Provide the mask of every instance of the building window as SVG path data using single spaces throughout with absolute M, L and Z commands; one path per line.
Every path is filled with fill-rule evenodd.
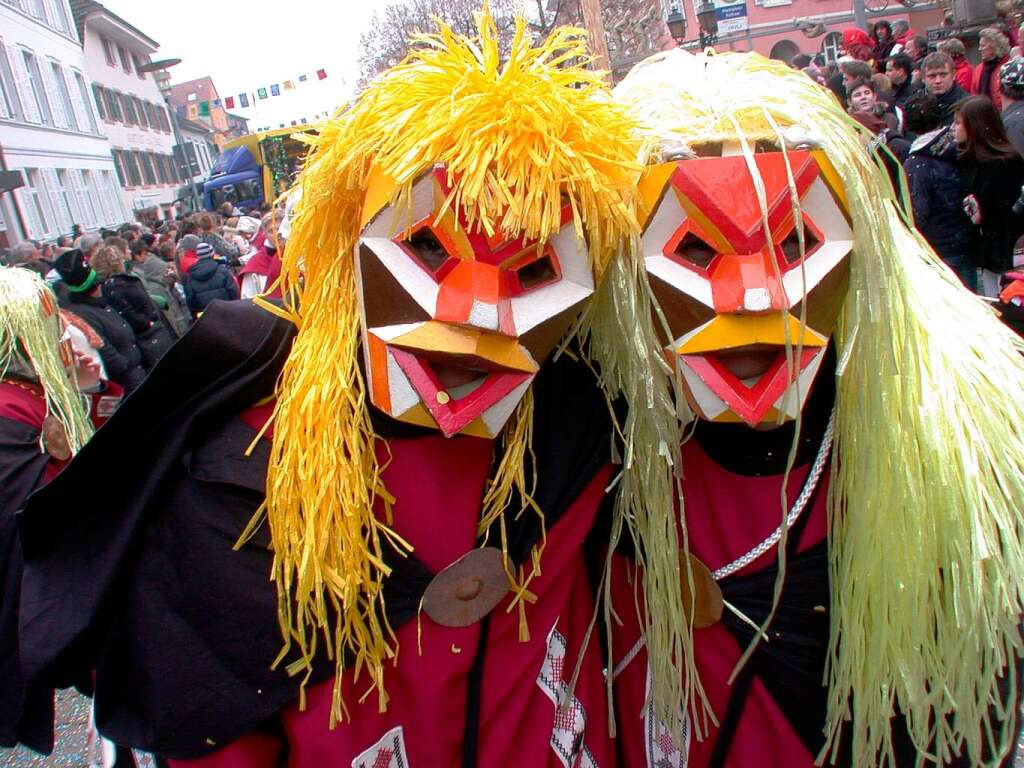
M 145 108 L 145 102 L 134 96 L 133 100 L 140 127 L 150 127 L 148 117 Z
M 822 43 L 821 51 L 824 55 L 827 64 L 835 63 L 838 59 L 842 43 L 842 35 L 837 32 L 832 32 L 825 37 Z
M 137 75 L 140 80 L 145 80 L 146 76 L 144 72 L 139 71 L 143 64 L 141 60 L 137 55 L 133 53 L 132 58 Z
M 121 203 L 121 198 L 115 185 L 110 171 L 103 171 L 98 174 L 99 183 L 104 194 L 104 199 L 110 200 L 110 208 L 112 213 L 111 222 L 116 223 L 123 219 L 124 213 Z
M 152 185 L 156 184 L 156 179 L 149 156 L 146 152 L 136 151 L 137 161 L 141 169 L 145 184 Z
M 89 92 L 83 75 L 77 71 L 73 71 L 74 80 L 82 103 L 82 110 L 85 114 L 85 119 L 88 125 L 82 127 L 83 131 L 87 129 L 94 133 L 99 133 L 95 112 L 93 110 L 92 102 L 89 97 Z
M 118 150 L 112 150 L 112 154 L 113 162 L 119 185 L 123 188 L 128 186 L 120 151 Z
M 94 97 L 96 106 L 101 119 L 107 120 L 107 115 L 103 92 L 105 90 L 100 86 L 94 83 L 92 87 Z
M 48 203 L 45 198 L 45 188 L 43 187 L 39 171 L 35 169 L 26 169 L 27 181 L 27 186 L 23 188 L 29 213 L 29 217 L 32 221 L 33 237 L 44 237 L 52 233 L 51 219 L 48 215 Z
M 70 19 L 68 15 L 68 10 L 63 0 L 55 0 L 52 4 L 52 8 L 54 16 L 54 21 L 58 31 L 66 35 L 71 36 L 72 29 Z
M 85 173 L 80 170 L 76 169 L 72 171 L 72 178 L 75 184 L 75 195 L 78 202 L 81 214 L 85 221 L 81 222 L 87 227 L 94 227 L 100 224 L 99 217 L 97 214 L 97 209 L 94 203 L 95 194 L 89 190 L 86 184 L 85 177 Z
M 124 114 L 124 122 L 129 125 L 138 125 L 138 119 L 135 113 L 134 104 L 132 100 L 132 97 L 126 94 L 121 94 L 121 98 Z
M 164 160 L 165 160 L 164 156 L 153 154 L 152 158 L 158 179 L 161 184 L 169 184 L 170 180 L 167 175 L 167 169 Z
M 59 64 L 51 61 L 50 63 L 55 85 L 57 106 L 55 112 L 59 123 L 63 111 L 63 124 L 59 126 L 84 131 L 88 130 L 88 126 L 78 126 L 75 114 L 63 70 Z
M 106 61 L 108 65 L 112 67 L 116 66 L 116 60 L 114 46 L 112 42 L 107 37 L 100 37 Z
M 127 51 L 122 46 L 118 45 L 117 50 L 122 67 L 126 73 L 131 73 L 132 71 L 131 61 Z
M 21 107 L 18 97 L 18 93 L 5 46 L 0 40 L 0 106 L 6 113 L 2 117 L 14 118 L 20 115 Z
M 52 125 L 53 123 L 49 103 L 47 99 L 40 69 L 36 58 L 30 51 L 22 50 L 23 59 L 29 82 L 30 93 L 34 101 L 40 121 Z
M 108 119 L 114 121 L 122 122 L 123 118 L 120 99 L 117 93 L 109 89 L 103 89 L 103 93 L 106 100 Z
M 43 0 L 28 0 L 28 10 L 31 16 L 37 19 L 46 22 L 46 14 Z
M 166 109 L 163 104 L 154 105 L 159 127 L 163 132 L 170 133 L 171 129 Z
M 138 164 L 134 153 L 121 149 L 120 154 L 122 158 L 130 186 L 141 186 L 142 180 Z

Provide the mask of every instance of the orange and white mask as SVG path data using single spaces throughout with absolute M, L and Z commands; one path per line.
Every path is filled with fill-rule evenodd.
M 369 203 L 357 251 L 365 367 L 373 406 L 399 421 L 439 429 L 446 437 L 458 434 L 495 438 L 525 394 L 539 368 L 568 329 L 595 287 L 586 246 L 576 237 L 569 205 L 563 211 L 561 229 L 544 243 L 471 229 L 454 205 L 444 208 L 451 191 L 445 169 L 437 166 L 414 182 L 408 208 Z M 391 191 L 380 177 L 372 180 L 366 200 L 387 201 Z
M 672 363 L 678 364 L 687 398 L 700 418 L 718 422 L 777 423 L 796 417 L 819 370 L 847 289 L 853 237 L 839 180 L 824 154 L 816 151 L 759 152 L 752 156 L 764 191 L 764 211 L 747 160 L 741 155 L 687 159 L 650 166 L 640 186 L 647 211 L 641 247 L 651 287 L 664 313 L 669 333 L 665 349 Z M 786 162 L 788 156 L 805 234 L 802 254 Z

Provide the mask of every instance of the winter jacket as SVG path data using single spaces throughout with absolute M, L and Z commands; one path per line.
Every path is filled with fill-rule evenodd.
M 954 74 L 956 83 L 966 91 L 972 91 L 972 83 L 974 75 L 974 70 L 971 64 L 965 57 L 958 57 L 955 61 L 955 70 Z
M 174 337 L 162 314 L 158 311 L 140 278 L 133 274 L 121 273 L 113 275 L 103 282 L 102 290 L 104 298 L 130 325 L 135 335 L 136 341 L 142 356 L 141 363 L 145 370 L 150 370 L 173 343 Z
M 1000 75 L 1002 67 L 1009 59 L 1009 57 L 1004 57 L 991 67 L 992 71 L 988 83 L 988 88 L 982 93 L 982 74 L 986 65 L 985 61 L 980 62 L 974 67 L 970 89 L 970 94 L 988 96 L 996 107 L 997 111 L 1001 109 L 1002 101 L 999 89 Z
M 946 260 L 962 259 L 972 252 L 976 229 L 964 211 L 963 200 L 969 193 L 967 182 L 958 165 L 958 150 L 952 129 L 942 128 L 917 138 L 912 146 L 908 159 L 904 164 L 916 226 L 940 257 Z
M 923 85 L 918 82 L 914 82 L 909 76 L 905 81 L 898 86 L 894 86 L 891 96 L 893 106 L 903 109 L 911 96 L 923 89 Z
M 143 262 L 133 262 L 131 271 L 142 279 L 147 291 L 154 300 L 160 299 L 163 306 L 159 307 L 176 336 L 180 336 L 187 330 L 189 323 L 188 312 L 181 302 L 177 293 L 173 288 L 173 278 L 168 278 L 168 269 L 170 265 L 160 257 L 150 253 Z
M 70 310 L 87 322 L 100 336 L 105 343 L 99 350 L 108 376 L 124 388 L 126 394 L 132 391 L 141 384 L 145 377 L 145 372 L 141 364 L 142 356 L 131 327 L 102 297 L 91 297 L 80 294 L 69 294 L 68 301 Z
M 1001 116 L 1009 138 L 1019 153 L 1024 156 L 1024 101 L 1015 101 L 1003 107 Z
M 942 111 L 942 125 L 947 126 L 952 125 L 954 118 L 954 109 L 958 103 L 970 95 L 955 81 L 949 91 L 937 97 L 937 102 Z
M 186 278 L 186 296 L 189 309 L 194 313 L 203 312 L 212 300 L 233 300 L 239 298 L 238 285 L 227 266 L 211 258 L 200 258 L 190 269 Z
M 1016 153 L 1012 158 L 979 164 L 967 164 L 963 166 L 963 171 L 970 193 L 976 197 L 981 214 L 980 239 L 976 245 L 977 263 L 992 272 L 1002 272 L 1012 267 L 1012 258 L 1015 241 L 1024 233 L 1024 218 L 1012 213 L 1012 207 L 1021 195 L 1021 188 L 1024 183 L 1024 159 Z

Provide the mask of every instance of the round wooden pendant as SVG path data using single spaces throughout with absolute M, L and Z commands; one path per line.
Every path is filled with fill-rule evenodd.
M 43 444 L 48 454 L 59 461 L 67 461 L 71 456 L 71 452 L 69 442 L 63 426 L 59 419 L 51 413 L 45 417 L 42 427 Z
M 501 600 L 510 589 L 509 579 L 503 567 L 501 551 L 493 547 L 484 547 L 471 551 L 444 569 L 433 578 L 425 590 L 422 604 L 424 612 L 439 625 L 450 627 L 464 627 L 474 624 L 488 614 Z
M 694 613 L 692 623 L 695 628 L 703 628 L 717 623 L 721 618 L 723 607 L 723 596 L 720 587 L 714 579 L 710 570 L 701 560 L 690 554 L 689 559 L 692 570 L 693 585 L 694 589 L 692 601 Z M 691 602 L 691 595 L 686 570 L 686 563 L 680 551 L 680 578 L 684 612 L 689 613 Z

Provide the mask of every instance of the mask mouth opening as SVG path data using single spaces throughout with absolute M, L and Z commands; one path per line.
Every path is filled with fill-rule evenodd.
M 737 379 L 749 388 L 754 386 L 764 375 L 774 368 L 781 358 L 785 357 L 785 347 L 769 344 L 752 344 L 739 347 L 721 350 L 708 355 L 714 358 Z

